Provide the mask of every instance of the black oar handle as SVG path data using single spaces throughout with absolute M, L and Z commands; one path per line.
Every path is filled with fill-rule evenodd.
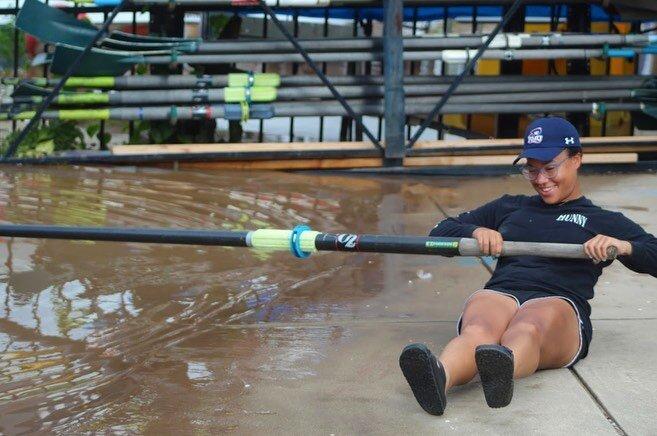
M 584 246 L 580 244 L 546 243 L 504 241 L 501 256 L 512 256 L 527 255 L 545 257 L 572 258 L 573 259 L 590 259 L 584 250 Z M 475 239 L 463 238 L 459 245 L 459 251 L 461 255 L 472 256 L 480 256 L 481 254 L 478 243 Z M 612 246 L 607 249 L 607 259 L 611 260 L 615 259 L 617 255 L 617 251 L 616 247 Z

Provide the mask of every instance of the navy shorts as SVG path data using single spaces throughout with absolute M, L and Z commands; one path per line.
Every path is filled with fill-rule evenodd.
M 482 289 L 474 293 L 468 298 L 464 304 L 464 308 L 467 303 L 476 293 L 484 291 L 497 293 L 509 296 L 515 300 L 519 308 L 528 301 L 541 298 L 560 298 L 566 300 L 573 308 L 578 318 L 580 326 L 580 345 L 578 351 L 571 361 L 565 367 L 571 368 L 580 360 L 587 356 L 590 342 L 592 337 L 592 325 L 589 317 L 587 316 L 588 310 L 579 303 L 569 297 L 537 291 L 524 291 L 504 290 Z M 457 334 L 460 334 L 462 317 L 461 313 L 457 322 Z

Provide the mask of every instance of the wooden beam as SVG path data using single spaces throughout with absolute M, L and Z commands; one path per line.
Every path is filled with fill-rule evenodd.
M 206 153 L 239 152 L 261 152 L 263 153 L 281 151 L 298 151 L 315 150 L 319 151 L 338 150 L 375 150 L 374 146 L 368 142 L 322 142 L 300 143 L 221 143 L 199 144 L 162 144 L 128 145 L 117 145 L 113 147 L 112 154 L 119 155 L 157 154 Z
M 141 145 L 117 145 L 113 147 L 112 154 L 120 156 L 151 154 L 192 154 L 215 153 L 268 153 L 300 151 L 298 152 L 322 151 L 369 152 L 377 153 L 375 147 L 369 142 L 362 141 L 358 142 L 320 142 L 298 143 L 223 143 L 201 144 L 163 144 Z M 495 150 L 495 154 L 512 154 L 517 152 L 523 143 L 521 138 L 507 139 L 444 140 L 418 141 L 412 150 L 426 152 L 436 149 L 436 155 L 454 154 L 460 150 L 471 148 L 496 148 L 505 147 L 509 150 Z M 581 138 L 585 153 L 592 153 L 616 151 L 634 152 L 649 151 L 657 151 L 657 136 L 591 137 Z
M 383 167 L 383 160 L 378 158 L 356 158 L 354 159 L 310 159 L 249 161 L 177 162 L 177 168 L 200 169 L 233 170 L 300 170 L 323 169 L 368 168 Z M 507 155 L 493 155 L 491 156 L 453 156 L 431 157 L 413 157 L 404 159 L 404 166 L 412 167 L 425 166 L 470 166 L 493 165 L 511 165 L 512 159 Z M 639 156 L 635 153 L 610 153 L 606 154 L 585 155 L 584 163 L 636 163 Z M 175 164 L 159 164 L 163 166 L 169 167 Z
M 413 157 L 404 159 L 404 166 L 461 166 L 502 165 L 512 165 L 512 159 L 507 155 L 491 155 L 489 156 L 452 156 L 430 157 Z M 604 154 L 596 154 L 584 155 L 584 164 L 591 163 L 634 163 L 638 161 L 638 154 L 634 153 L 610 153 Z
M 201 169 L 242 170 L 300 170 L 325 169 L 366 168 L 383 167 L 383 160 L 379 158 L 355 158 L 353 159 L 308 159 L 284 160 L 233 161 L 177 162 L 178 168 Z M 176 166 L 175 164 L 161 164 L 167 167 Z

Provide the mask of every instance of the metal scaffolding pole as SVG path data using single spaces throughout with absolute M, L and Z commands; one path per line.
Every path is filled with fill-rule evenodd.
M 385 138 L 385 160 L 386 166 L 396 166 L 402 164 L 405 153 L 404 131 L 405 121 L 405 109 L 403 79 L 404 71 L 402 29 L 403 15 L 403 7 L 402 0 L 384 0 L 384 27 L 383 32 L 385 88 Z
M 591 10 L 589 5 L 585 4 L 568 5 L 567 24 L 568 22 L 568 31 L 587 33 L 591 32 Z M 590 60 L 585 58 L 583 59 L 567 59 L 567 75 L 590 75 Z M 575 126 L 582 136 L 589 136 L 590 124 L 589 115 L 580 113 L 571 113 L 567 115 L 567 119 Z

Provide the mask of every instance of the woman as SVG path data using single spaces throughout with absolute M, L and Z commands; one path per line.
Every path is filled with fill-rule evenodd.
M 622 214 L 601 209 L 582 195 L 577 173 L 582 163 L 582 151 L 577 131 L 568 121 L 557 117 L 535 119 L 527 128 L 522 152 L 514 162 L 526 157 L 522 172 L 539 195 L 531 196 L 504 196 L 472 211 L 442 221 L 430 232 L 430 236 L 471 237 L 478 241 L 482 253 L 497 256 L 501 253 L 502 240 L 584 244 L 585 252 L 592 260 L 578 260 L 520 256 L 500 258 L 491 278 L 484 287 L 469 297 L 457 325 L 458 335 L 447 344 L 438 359 L 422 344 L 410 344 L 401 353 L 400 366 L 419 404 L 430 414 L 441 415 L 446 407 L 446 392 L 453 386 L 465 384 L 479 372 L 487 404 L 491 407 L 504 407 L 510 403 L 513 392 L 513 379 L 527 376 L 541 369 L 570 367 L 586 356 L 592 335 L 589 299 L 593 298 L 593 289 L 603 269 L 614 260 L 606 258 L 609 251 L 614 246 L 619 261 L 632 270 L 657 276 L 657 239 Z

